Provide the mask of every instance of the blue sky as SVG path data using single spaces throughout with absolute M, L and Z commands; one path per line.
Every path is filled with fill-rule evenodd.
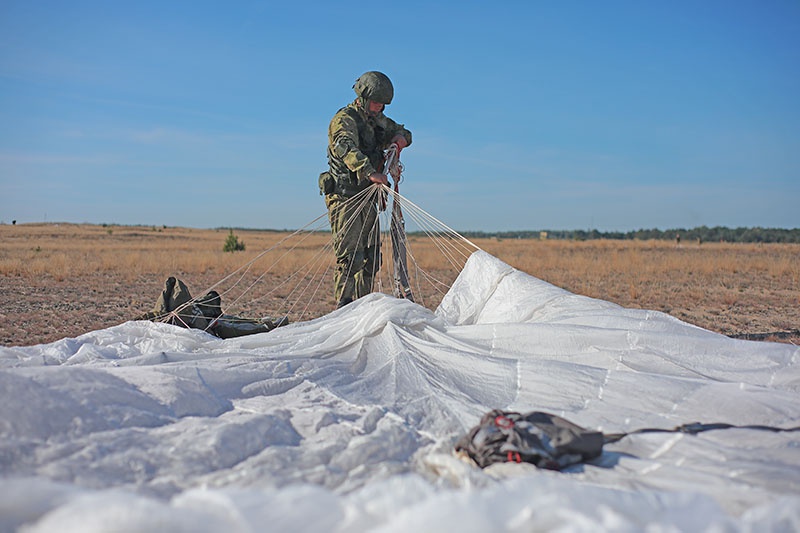
M 395 83 L 395 99 L 385 113 L 413 131 L 414 143 L 402 156 L 406 171 L 401 193 L 456 230 L 584 229 L 615 230 L 709 226 L 800 227 L 800 1 L 563 2 L 398 2 L 114 2 L 2 0 L 0 4 L 0 222 L 56 221 L 203 227 L 299 228 L 325 212 L 316 177 L 325 167 L 326 129 L 332 114 L 353 99 L 352 83 L 364 70 L 383 70 Z

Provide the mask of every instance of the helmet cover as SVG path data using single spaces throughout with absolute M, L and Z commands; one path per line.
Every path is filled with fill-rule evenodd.
M 367 100 L 381 103 L 387 105 L 391 103 L 394 91 L 392 83 L 386 75 L 377 71 L 368 71 L 360 76 L 356 81 L 353 87 L 357 95 Z

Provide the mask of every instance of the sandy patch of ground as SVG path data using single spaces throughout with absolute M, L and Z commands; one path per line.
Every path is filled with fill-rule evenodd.
M 31 224 L 11 226 L 0 224 L 0 288 L 4 304 L 0 309 L 0 345 L 17 346 L 47 343 L 120 324 L 152 309 L 167 276 L 175 275 L 187 283 L 192 294 L 198 298 L 211 286 L 221 287 L 223 311 L 245 317 L 281 316 L 288 313 L 291 321 L 307 320 L 330 312 L 334 307 L 331 293 L 332 259 L 329 234 L 249 230 L 240 232 L 248 252 L 232 254 L 222 250 L 227 233 L 221 230 L 65 224 Z M 571 241 L 476 238 L 475 245 L 516 268 L 569 291 L 629 307 L 661 311 L 697 326 L 730 336 L 800 344 L 800 244 L 756 244 L 710 243 L 682 245 L 661 241 Z M 446 238 L 437 241 L 412 235 L 408 244 L 418 268 L 440 284 L 414 288 L 417 301 L 433 310 L 458 272 L 453 263 L 443 259 L 441 248 L 463 252 L 464 242 Z M 224 278 L 265 292 L 240 298 L 216 284 Z M 286 284 L 290 279 L 309 288 L 300 301 Z M 385 252 L 382 287 L 392 287 L 388 274 L 390 251 Z M 244 274 L 231 274 L 250 263 Z M 272 261 L 279 256 L 286 264 Z M 464 261 L 474 248 L 463 254 Z
M 141 278 L 132 280 L 127 276 L 105 273 L 101 275 L 73 277 L 57 280 L 49 276 L 30 278 L 15 276 L 0 276 L 6 303 L 0 312 L 0 345 L 19 346 L 46 343 L 119 324 L 151 309 L 163 287 L 164 280 Z M 665 279 L 632 289 L 626 276 L 606 277 L 602 283 L 594 282 L 592 287 L 580 287 L 580 280 L 574 280 L 575 287 L 570 290 L 617 303 L 624 306 L 662 311 L 682 320 L 722 334 L 764 340 L 800 344 L 800 332 L 798 328 L 798 308 L 791 303 L 798 297 L 785 288 L 762 288 L 751 282 L 752 290 L 737 290 L 733 296 L 722 290 L 705 290 L 701 287 L 671 286 Z M 208 287 L 216 280 L 208 276 L 193 277 L 193 286 Z M 330 302 L 323 301 L 311 313 L 318 316 L 330 311 Z M 268 309 L 262 315 L 271 314 Z

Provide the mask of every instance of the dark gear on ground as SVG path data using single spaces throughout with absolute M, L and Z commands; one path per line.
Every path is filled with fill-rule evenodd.
M 211 291 L 197 299 L 193 299 L 187 287 L 184 282 L 174 277 L 170 277 L 166 280 L 164 289 L 157 299 L 155 306 L 152 311 L 142 314 L 134 319 L 139 320 L 147 320 L 167 323 L 186 328 L 201 329 L 223 339 L 271 331 L 277 327 L 289 324 L 286 316 L 276 320 L 268 317 L 260 319 L 247 319 L 225 314 L 221 310 L 221 299 L 217 291 Z
M 372 71 L 360 76 L 354 85 L 358 98 L 335 114 L 329 125 L 327 154 L 329 170 L 320 174 L 319 186 L 328 210 L 337 264 L 334 276 L 334 297 L 339 307 L 371 292 L 374 279 L 381 265 L 380 246 L 380 229 L 377 214 L 379 194 L 372 200 L 360 202 L 352 198 L 374 185 L 369 176 L 380 172 L 383 166 L 383 153 L 397 136 L 402 136 L 409 146 L 412 141 L 411 133 L 401 124 L 396 123 L 381 112 L 374 116 L 369 114 L 364 101 L 374 101 L 386 104 L 393 99 L 393 88 L 390 79 L 381 73 Z
M 498 463 L 513 462 L 519 463 L 523 462 L 530 463 L 540 468 L 557 470 L 601 456 L 604 440 L 602 432 L 587 430 L 555 415 L 537 411 L 523 414 L 510 411 L 492 410 L 482 417 L 478 426 L 473 428 L 455 444 L 455 452 L 463 458 L 467 458 L 482 468 Z
M 493 410 L 482 416 L 479 424 L 472 429 L 455 444 L 456 455 L 482 468 L 498 463 L 514 462 L 518 463 L 527 462 L 541 468 L 558 470 L 599 457 L 602 453 L 604 444 L 614 443 L 630 435 L 650 433 L 677 433 L 695 435 L 703 432 L 728 429 L 742 429 L 764 431 L 776 433 L 789 432 L 800 432 L 800 426 L 788 428 L 755 424 L 737 425 L 726 423 L 709 423 L 693 422 L 670 428 L 642 428 L 626 432 L 609 434 L 586 429 L 555 415 L 536 411 L 523 414 L 511 411 Z

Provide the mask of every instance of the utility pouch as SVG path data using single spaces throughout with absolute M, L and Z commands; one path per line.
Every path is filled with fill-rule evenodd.
M 326 171 L 321 173 L 319 177 L 319 183 L 320 195 L 324 196 L 333 193 L 335 189 L 335 181 L 333 177 L 330 173 Z

